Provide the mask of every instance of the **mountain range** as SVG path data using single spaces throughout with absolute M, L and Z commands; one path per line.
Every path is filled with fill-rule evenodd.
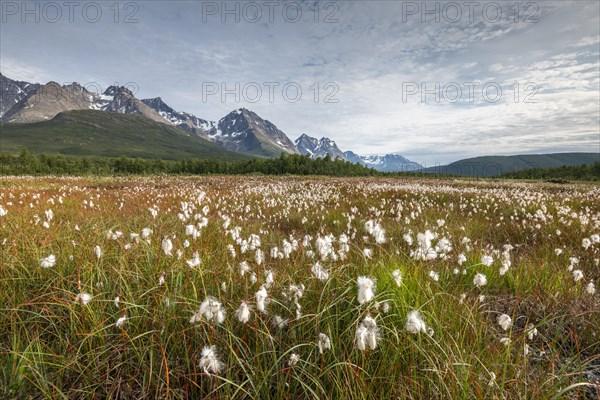
M 352 151 L 342 151 L 335 142 L 325 137 L 319 139 L 303 134 L 293 142 L 273 123 L 244 108 L 234 110 L 218 121 L 210 121 L 186 112 L 177 111 L 164 102 L 161 97 L 140 100 L 126 87 L 110 86 L 101 94 L 91 92 L 77 83 L 62 85 L 54 81 L 44 85 L 9 79 L 0 73 L 0 122 L 2 129 L 0 144 L 2 151 L 16 152 L 24 148 L 37 152 L 52 152 L 66 154 L 112 156 L 124 155 L 134 157 L 176 159 L 187 158 L 246 159 L 252 157 L 276 157 L 282 153 L 306 155 L 313 159 L 325 157 L 356 163 L 382 172 L 413 171 L 471 176 L 495 176 L 527 168 L 546 168 L 559 166 L 588 164 L 598 161 L 599 153 L 563 153 L 559 154 L 481 157 L 457 161 L 448 165 L 427 168 L 398 154 L 372 155 L 359 155 Z
M 410 172 L 422 169 L 424 167 L 417 162 L 411 161 L 398 154 L 375 155 L 367 156 L 361 156 L 351 151 L 346 151 L 344 154 L 347 160 L 353 163 L 358 163 L 367 167 L 375 169 L 384 172 Z
M 213 143 L 228 151 L 252 156 L 267 157 L 277 156 L 281 153 L 308 155 L 312 158 L 325 157 L 328 153 L 332 158 L 354 162 L 382 170 L 394 170 L 391 162 L 382 163 L 372 162 L 369 157 L 362 158 L 349 151 L 350 158 L 338 148 L 334 141 L 327 138 L 316 139 L 304 134 L 294 142 L 273 123 L 244 108 L 234 110 L 217 122 L 201 118 L 189 113 L 175 110 L 159 97 L 147 99 L 137 99 L 132 91 L 125 87 L 110 86 L 102 94 L 90 92 L 78 83 L 63 85 L 51 81 L 44 85 L 12 80 L 0 73 L 0 88 L 2 99 L 0 110 L 0 123 L 11 128 L 4 128 L 5 134 L 3 140 L 4 148 L 32 147 L 37 148 L 35 143 L 23 141 L 34 139 L 26 133 L 20 138 L 16 132 L 23 129 L 30 133 L 47 129 L 57 134 L 56 128 L 68 122 L 82 129 L 81 134 L 99 135 L 99 131 L 86 129 L 84 127 L 94 128 L 87 123 L 93 119 L 97 125 L 102 120 L 114 128 L 115 119 L 104 116 L 92 116 L 88 113 L 73 113 L 61 116 L 58 120 L 51 124 L 52 120 L 63 113 L 69 113 L 73 111 L 92 110 L 111 113 L 139 115 L 156 123 L 178 128 L 196 137 Z M 135 121 L 141 122 L 141 120 L 120 121 L 132 130 L 137 132 Z M 76 149 L 66 146 L 55 149 L 60 152 L 68 153 Z M 398 158 L 405 162 L 403 157 L 395 155 L 379 156 L 388 160 Z M 48 122 L 34 127 L 27 124 Z M 13 142 L 8 143 L 8 131 Z M 166 152 L 170 155 L 180 153 Z

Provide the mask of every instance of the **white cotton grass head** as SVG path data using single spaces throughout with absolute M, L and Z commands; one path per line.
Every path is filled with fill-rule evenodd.
M 427 332 L 427 327 L 421 315 L 418 310 L 413 310 L 408 314 L 407 319 L 405 326 L 405 330 L 413 334 L 417 334 L 422 332 L 425 333 Z
M 255 295 L 256 305 L 258 310 L 263 313 L 266 313 L 266 305 L 268 301 L 268 293 L 266 289 L 263 284 L 260 288 L 256 293 Z
M 591 281 L 587 284 L 586 289 L 586 293 L 593 296 L 595 294 L 596 290 L 595 286 L 594 281 Z
M 364 326 L 360 325 L 357 329 L 355 336 L 355 343 L 357 347 L 360 351 L 362 351 L 366 350 L 367 346 L 366 342 L 367 330 Z
M 483 257 L 482 255 L 481 264 L 483 264 L 485 266 L 490 266 L 493 264 L 494 260 L 492 256 L 488 255 L 484 255 Z
M 251 312 L 250 313 L 250 308 L 246 302 L 242 302 L 238 308 L 235 313 L 235 315 L 238 320 L 239 321 L 244 324 L 248 322 L 249 321 Z
M 93 297 L 91 294 L 84 292 L 82 292 L 77 295 L 75 299 L 75 302 L 78 302 L 82 304 L 82 305 L 86 305 L 90 303 L 92 301 Z
M 576 283 L 583 279 L 584 276 L 583 271 L 578 269 L 573 271 L 572 270 L 573 278 Z
M 390 311 L 391 306 L 389 301 L 384 301 L 382 304 L 382 311 L 385 315 L 386 314 Z
M 473 280 L 473 284 L 478 288 L 481 288 L 486 285 L 487 285 L 487 278 L 484 274 L 480 273 L 478 273 L 474 276 Z
M 494 372 L 490 372 L 490 379 L 488 383 L 488 386 L 491 387 L 495 385 L 496 383 L 496 378 L 497 378 L 495 373 Z
M 504 260 L 500 269 L 499 268 L 499 272 L 500 276 L 504 276 L 507 273 L 509 269 L 511 264 L 510 260 Z
M 204 347 L 202 351 L 201 356 L 199 363 L 199 367 L 203 369 L 206 374 L 217 374 L 221 372 L 225 365 L 219 360 L 216 348 L 214 345 L 209 347 Z
M 274 316 L 273 316 L 271 320 L 271 324 L 273 328 L 282 329 L 283 329 L 288 326 L 289 320 L 289 319 L 281 317 L 282 316 L 276 315 Z
M 199 256 L 198 252 L 195 252 L 192 258 L 186 261 L 187 265 L 191 268 L 194 268 L 200 265 L 201 264 L 201 260 Z
M 373 279 L 365 276 L 359 276 L 357 279 L 358 292 L 357 297 L 359 304 L 363 304 L 371 301 L 374 297 L 375 283 Z
M 501 314 L 498 318 L 497 320 L 499 325 L 501 326 L 504 331 L 508 330 L 512 325 L 512 320 L 510 316 L 506 314 Z
M 360 351 L 364 351 L 368 348 L 374 350 L 377 346 L 377 340 L 379 335 L 379 331 L 375 320 L 371 317 L 367 315 L 358 327 L 355 336 L 355 342 L 356 346 Z
M 115 326 L 117 328 L 122 328 L 127 319 L 127 318 L 125 315 L 121 317 L 116 321 Z
M 327 270 L 317 261 L 312 267 L 311 270 L 312 275 L 317 279 L 324 282 L 328 280 L 329 278 L 329 274 Z
M 526 330 L 525 330 L 529 340 L 533 340 L 536 335 L 537 337 L 538 332 L 537 328 L 532 324 L 531 323 L 527 325 Z
M 331 342 L 330 337 L 323 333 L 319 333 L 317 340 L 317 345 L 319 349 L 319 354 L 323 354 L 325 350 L 327 350 L 331 349 Z
M 265 286 L 267 289 L 269 288 L 273 285 L 274 281 L 274 276 L 273 271 L 269 270 L 267 271 L 266 272 L 265 282 Z
M 397 269 L 392 272 L 392 276 L 396 284 L 400 287 L 402 283 L 402 274 L 400 270 L 398 269 Z
M 54 267 L 56 263 L 56 258 L 54 254 L 50 254 L 49 256 L 40 259 L 40 267 L 45 268 L 47 268 Z
M 239 265 L 239 270 L 240 276 L 244 277 L 246 273 L 250 272 L 251 268 L 248 262 L 246 261 L 241 261 Z
M 161 248 L 166 256 L 170 257 L 174 254 L 172 254 L 173 246 L 172 242 L 169 238 L 165 237 L 162 240 L 161 244 Z
M 296 366 L 296 364 L 300 361 L 300 357 L 298 354 L 294 353 L 292 353 L 288 361 L 288 367 L 292 368 Z
M 94 251 L 96 258 L 99 259 L 101 258 L 103 253 L 99 245 L 95 246 Z
M 203 317 L 208 321 L 220 324 L 224 322 L 226 313 L 221 303 L 215 298 L 209 295 L 201 304 L 198 311 L 192 318 L 189 323 L 194 323 L 198 321 Z

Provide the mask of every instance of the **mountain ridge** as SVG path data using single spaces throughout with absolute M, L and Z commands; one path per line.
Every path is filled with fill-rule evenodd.
M 596 153 L 576 152 L 567 152 L 565 153 L 555 153 L 527 154 L 500 156 L 495 155 L 474 157 L 459 160 L 445 165 L 425 168 L 420 171 L 424 173 L 456 175 L 461 176 L 484 177 L 496 177 L 509 173 L 516 172 L 527 169 L 540 168 L 552 168 L 564 166 L 574 166 L 590 164 L 600 161 L 600 152 Z
M 244 108 L 240 108 L 231 112 L 219 120 L 217 127 L 211 130 L 208 134 L 209 138 L 216 143 L 229 150 L 259 156 L 265 156 L 270 157 L 277 156 L 282 153 L 295 154 L 299 154 L 294 144 L 287 136 L 272 123 L 268 120 L 263 119 L 253 112 Z
M 0 99 L 0 119 L 16 104 L 17 104 L 30 93 L 37 90 L 41 85 L 37 83 L 31 83 L 23 81 L 16 81 L 9 78 L 0 73 L 0 90 L 1 94 Z
M 351 151 L 347 151 L 343 153 L 349 161 L 373 168 L 382 172 L 410 172 L 419 170 L 424 167 L 420 164 L 410 160 L 398 154 L 373 155 L 363 156 L 357 154 Z
M 348 161 L 343 152 L 338 147 L 336 143 L 327 137 L 323 137 L 320 139 L 313 138 L 304 133 L 293 142 L 301 155 L 307 155 L 314 159 L 317 158 L 324 158 L 327 154 L 333 159 L 340 159 L 344 161 Z
M 55 82 L 48 82 L 20 96 L 16 103 L 7 109 L 0 120 L 1 123 L 31 123 L 52 120 L 61 112 L 79 110 L 95 110 L 112 113 L 141 115 L 157 123 L 169 125 L 213 142 L 227 150 L 260 157 L 275 157 L 282 153 L 298 154 L 296 147 L 286 134 L 271 122 L 244 108 L 237 109 L 224 116 L 218 123 L 199 118 L 192 114 L 178 111 L 169 106 L 159 97 L 139 100 L 127 87 L 110 86 L 101 94 L 92 93 L 77 83 L 62 86 Z M 13 88 L 15 92 L 22 91 L 21 86 L 30 85 L 25 82 L 19 83 L 2 76 L 4 86 Z

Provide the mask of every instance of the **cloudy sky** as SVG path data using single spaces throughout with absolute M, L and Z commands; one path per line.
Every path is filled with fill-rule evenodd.
M 138 98 L 161 97 L 169 106 L 215 121 L 234 109 L 245 106 L 271 121 L 293 140 L 301 134 L 334 139 L 342 150 L 352 150 L 360 154 L 397 153 L 430 166 L 476 155 L 579 151 L 600 151 L 600 1 L 475 2 L 349 1 L 239 1 L 158 1 L 110 2 L 11 2 L 0 2 L 0 72 L 13 79 L 44 83 L 52 80 L 61 83 L 78 82 L 95 91 L 114 83 L 130 86 Z

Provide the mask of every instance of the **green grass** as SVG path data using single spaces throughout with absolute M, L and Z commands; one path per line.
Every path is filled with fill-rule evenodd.
M 586 294 L 584 286 L 600 277 L 598 243 L 584 251 L 580 240 L 598 232 L 600 187 L 573 184 L 556 193 L 550 185 L 497 182 L 467 182 L 376 178 L 360 179 L 216 177 L 181 178 L 4 178 L 0 190 L 0 203 L 8 212 L 0 221 L 0 252 L 0 398 L 147 398 L 192 399 L 266 398 L 431 399 L 596 398 L 598 391 L 589 374 L 600 375 L 599 296 Z M 328 282 L 317 281 L 310 273 L 317 237 L 330 234 L 351 236 L 346 259 L 320 261 L 331 273 Z M 445 260 L 416 261 L 402 235 L 411 230 L 413 237 L 429 229 L 450 240 L 454 248 Z M 251 305 L 268 269 L 276 274 L 267 316 L 254 309 L 247 325 L 237 321 L 233 314 L 243 299 Z M 202 320 L 193 326 L 188 321 L 207 295 L 221 300 L 227 314 L 223 325 Z M 380 334 L 377 349 L 360 352 L 354 344 L 356 328 L 367 314 L 376 319 Z M 266 262 L 257 266 L 253 250 L 243 254 L 223 225 L 222 215 L 232 218 L 228 231 L 239 225 L 242 239 L 258 233 Z M 208 375 L 199 366 L 202 348 L 214 344 L 225 367 L 220 374 Z M 481 265 L 481 256 L 510 243 L 512 267 L 501 277 L 499 255 L 492 266 Z M 361 306 L 357 301 L 356 277 L 364 275 L 376 279 L 375 300 Z M 417 309 L 434 333 L 413 335 L 405 330 L 406 316 Z M 196 241 L 185 235 L 185 228 L 206 205 L 209 222 Z M 296 319 L 295 304 L 281 294 L 292 284 L 305 284 L 301 317 Z M 364 229 L 364 222 L 373 218 L 386 229 L 388 242 L 377 245 Z M 269 251 L 291 237 L 299 241 L 299 248 L 284 259 L 271 259 Z M 577 255 L 586 278 L 576 284 L 567 268 L 570 256 Z M 165 256 L 159 245 L 164 235 L 171 237 L 175 248 L 184 251 L 181 259 Z M 246 259 L 259 279 L 254 285 L 238 272 L 238 263 Z M 320 355 L 315 341 L 320 331 L 331 337 L 332 349 Z M 133 242 L 128 233 L 151 227 L 150 241 Z M 504 333 L 495 320 L 503 312 L 513 317 L 513 327 Z M 55 213 L 48 229 L 34 222 L 50 208 Z M 281 331 L 270 324 L 274 314 L 289 319 L 289 325 Z M 55 254 L 57 265 L 46 269 L 39 267 L 39 258 Z M 473 286 L 473 277 L 478 271 L 486 275 L 489 283 L 481 289 Z M 82 290 L 95 296 L 86 307 L 73 300 Z M 185 263 L 197 250 L 203 264 L 191 270 Z M 183 222 L 179 217 L 183 201 L 191 204 L 190 220 Z M 530 341 L 524 329 L 531 322 L 540 333 Z M 546 223 L 529 217 L 545 206 Z M 398 287 L 391 276 L 399 268 L 404 280 Z M 106 237 L 109 230 L 125 233 L 118 241 Z M 292 352 L 301 357 L 293 369 L 287 364 Z M 114 323 L 124 314 L 128 319 L 121 330 Z M 459 253 L 467 255 L 467 262 L 459 267 L 456 260 Z M 98 244 L 103 250 L 102 258 L 96 259 L 93 249 Z M 362 256 L 365 246 L 374 250 L 370 260 Z M 301 244 L 305 233 L 313 236 L 308 247 Z M 440 274 L 438 283 L 429 278 L 430 269 Z M 159 207 L 159 216 L 153 218 L 147 208 Z M 586 226 L 579 223 L 580 214 L 592 220 Z M 238 256 L 230 256 L 227 245 L 234 245 Z M 509 347 L 499 342 L 502 337 L 512 338 Z M 522 353 L 525 343 L 531 347 L 528 357 Z M 463 236 L 471 239 L 470 250 L 462 241 Z M 205 191 L 206 197 L 198 203 L 198 191 Z M 389 302 L 390 312 L 383 313 L 383 302 Z M 560 256 L 553 252 L 559 247 L 565 250 Z M 118 294 L 121 306 L 113 304 Z
M 171 160 L 188 158 L 217 159 L 231 161 L 251 158 L 224 149 L 217 145 L 178 128 L 155 122 L 141 116 L 89 110 L 80 110 L 61 113 L 51 120 L 43 122 L 20 124 L 5 124 L 1 125 L 0 144 L 2 151 L 18 153 L 24 148 L 35 153 L 56 153 L 83 156 L 119 157 L 121 156 Z

